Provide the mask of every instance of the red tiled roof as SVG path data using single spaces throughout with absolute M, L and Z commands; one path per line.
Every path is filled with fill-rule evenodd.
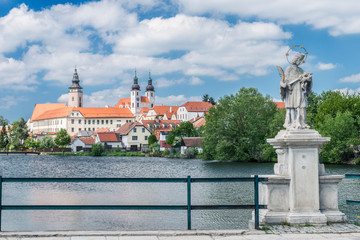
M 66 104 L 64 103 L 48 103 L 46 104 L 37 104 L 35 105 L 33 113 L 30 120 L 31 122 L 35 120 L 38 120 L 38 117 L 45 112 L 50 110 L 59 109 L 66 107 Z
M 274 102 L 277 106 L 278 109 L 282 109 L 285 108 L 285 102 Z
M 73 110 L 81 111 L 80 112 L 85 118 L 89 118 L 108 117 L 116 117 L 129 118 L 133 118 L 134 116 L 128 108 L 127 108 L 106 107 L 102 108 L 74 108 Z
M 172 115 L 176 113 L 179 107 L 177 106 L 167 106 L 157 105 L 155 106 L 148 111 L 153 110 L 156 112 L 156 115 L 162 116 L 166 114 L 167 116 L 171 118 Z
M 138 122 L 129 122 L 122 125 L 117 131 L 116 129 L 116 133 L 119 133 L 121 135 L 126 135 L 136 126 L 144 126 L 144 125 Z
M 96 128 L 96 133 L 107 132 L 111 131 L 110 130 L 110 128 L 98 128 L 97 130 Z
M 70 112 L 71 112 L 73 108 L 72 107 L 68 107 L 64 106 L 64 107 L 53 109 L 45 111 L 33 118 L 32 119 L 31 121 L 47 119 L 58 118 L 63 118 L 67 117 Z M 35 112 L 35 109 L 34 110 Z
M 198 128 L 205 125 L 206 123 L 205 117 L 200 117 L 196 119 L 193 123 L 194 127 L 197 128 Z
M 189 137 L 185 138 L 184 136 L 183 141 L 185 146 L 190 147 L 201 147 L 202 145 L 203 138 L 201 137 Z
M 121 142 L 120 136 L 114 132 L 104 132 L 102 133 L 98 133 L 99 140 L 102 142 Z
M 127 104 L 130 108 L 131 100 L 131 98 L 123 98 L 122 99 L 121 98 L 115 106 L 115 107 L 119 108 L 120 106 L 121 104 L 124 108 Z
M 167 142 L 163 140 L 161 141 L 160 142 L 160 147 L 163 148 L 171 148 L 172 146 L 172 145 L 165 143 Z
M 95 140 L 91 137 L 80 137 L 79 139 L 87 145 L 91 145 L 95 143 Z
M 148 113 L 149 109 L 150 108 L 145 107 L 144 108 L 143 107 L 139 113 L 141 114 L 144 113 Z
M 185 109 L 189 112 L 208 112 L 211 107 L 213 107 L 213 105 L 211 103 L 207 102 L 190 102 L 190 101 L 180 106 L 187 108 Z

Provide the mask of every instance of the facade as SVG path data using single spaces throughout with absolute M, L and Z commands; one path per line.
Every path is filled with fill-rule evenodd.
M 176 120 L 176 117 L 177 111 L 179 107 L 177 106 L 169 106 L 157 105 L 148 110 L 148 113 L 142 118 L 145 120 L 153 120 L 157 119 L 162 120 Z
M 141 96 L 141 92 L 139 82 L 138 84 L 138 79 L 135 72 L 133 83 L 130 94 L 130 98 L 123 98 L 119 100 L 115 107 L 120 108 L 129 108 L 134 115 L 136 116 L 140 114 L 143 108 L 147 108 L 149 109 L 153 107 L 155 103 L 155 92 L 154 87 L 152 84 L 152 80 L 150 74 L 149 75 L 148 84 L 146 88 L 145 96 Z
M 201 117 L 208 113 L 209 109 L 212 107 L 214 107 L 211 103 L 207 102 L 190 102 L 190 101 L 180 106 L 177 112 L 177 119 L 181 121 L 189 121 L 198 117 Z
M 114 148 L 122 148 L 122 143 L 121 136 L 118 134 L 114 132 L 104 132 L 100 133 L 97 133 L 96 137 L 95 138 L 95 143 L 99 143 L 99 142 L 111 149 Z
M 73 139 L 70 146 L 73 152 L 83 151 L 83 149 L 88 149 L 92 148 L 92 146 L 95 142 L 95 140 L 91 137 L 77 137 Z
M 143 147 L 148 145 L 148 138 L 151 134 L 151 131 L 145 126 L 142 123 L 138 122 L 130 122 L 125 124 L 115 132 L 121 136 L 122 139 L 123 147 L 128 148 L 132 150 L 136 150 Z

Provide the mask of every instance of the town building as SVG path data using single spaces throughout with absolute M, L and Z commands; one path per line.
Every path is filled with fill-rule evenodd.
M 179 107 L 177 111 L 177 119 L 181 121 L 189 121 L 198 117 L 201 117 L 208 113 L 210 108 L 215 106 L 208 102 L 197 102 L 189 101 Z
M 151 134 L 151 131 L 143 124 L 139 122 L 129 122 L 120 127 L 117 131 L 115 132 L 121 136 L 122 144 L 123 147 L 132 151 L 135 151 L 149 147 L 148 146 L 148 138 Z

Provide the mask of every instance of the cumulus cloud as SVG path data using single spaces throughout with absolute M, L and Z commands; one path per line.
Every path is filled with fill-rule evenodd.
M 333 90 L 336 91 L 340 92 L 344 94 L 352 94 L 350 95 L 355 94 L 360 94 L 360 88 L 354 90 L 352 89 L 344 88 L 342 89 L 337 89 Z
M 177 105 L 179 106 L 183 104 L 188 101 L 200 101 L 203 99 L 199 96 L 184 97 L 186 96 L 184 95 L 169 95 L 171 96 L 163 97 L 156 97 L 156 104 L 159 105 L 163 104 L 164 105 Z
M 315 66 L 320 70 L 330 70 L 336 68 L 336 65 L 331 63 L 324 63 L 320 62 Z
M 163 88 L 167 87 L 171 87 L 175 85 L 183 84 L 190 85 L 200 85 L 204 84 L 204 81 L 197 77 L 194 77 L 194 76 L 187 79 L 186 78 L 174 79 L 160 78 L 156 80 L 156 87 Z
M 13 107 L 14 106 L 16 106 L 19 100 L 23 101 L 25 99 L 21 98 L 16 98 L 13 96 L 3 96 L 5 97 L 1 97 L 0 100 L 1 104 L 0 105 L 0 109 L 9 109 Z
M 177 0 L 179 7 L 183 13 L 190 14 L 206 14 L 221 15 L 234 14 L 244 18 L 256 17 L 257 19 L 261 19 L 275 21 L 281 24 L 306 24 L 318 29 L 327 29 L 331 35 L 336 36 L 344 34 L 356 34 L 360 33 L 360 17 L 358 13 L 360 10 L 360 2 L 356 0 L 337 1 L 319 0 L 315 1 L 309 0 L 303 0 L 295 2 L 286 0 L 262 1 L 264 0 L 228 0 L 224 1 L 212 0 L 207 0 L 205 5 L 202 0 Z
M 354 74 L 350 76 L 345 77 L 340 79 L 340 82 L 348 82 L 355 83 L 360 82 L 360 73 L 358 74 Z
M 84 106 L 85 107 L 98 107 L 111 106 L 115 106 L 117 102 L 120 98 L 124 98 L 129 97 L 129 89 L 125 87 L 118 87 L 120 88 L 113 89 L 109 89 L 93 92 L 89 95 L 84 94 L 83 98 Z M 56 100 L 59 102 L 63 103 L 67 103 L 68 101 L 68 94 L 63 94 Z

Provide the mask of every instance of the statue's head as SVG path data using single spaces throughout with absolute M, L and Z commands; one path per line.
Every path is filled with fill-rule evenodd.
M 297 53 L 294 55 L 293 61 L 292 59 L 292 64 L 299 66 L 305 57 L 305 55 L 299 52 L 295 52 Z

